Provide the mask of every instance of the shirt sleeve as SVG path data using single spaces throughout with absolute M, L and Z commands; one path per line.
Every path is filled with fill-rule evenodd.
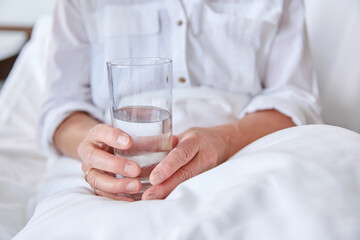
M 58 0 L 55 6 L 53 21 L 46 57 L 45 75 L 46 79 L 46 88 L 43 105 L 40 118 L 40 123 L 38 132 L 40 145 L 47 153 L 58 154 L 53 144 L 53 137 L 54 133 L 61 122 L 75 111 L 83 111 L 88 113 L 97 119 L 102 120 L 103 114 L 101 110 L 95 107 L 92 101 L 90 83 L 90 48 L 80 8 L 76 3 L 81 1 L 63 0 Z
M 244 110 L 241 116 L 261 110 L 265 110 L 274 109 L 291 118 L 296 125 L 316 123 L 321 123 L 320 110 L 317 81 L 312 67 L 312 63 L 306 31 L 304 15 L 304 8 L 301 0 L 290 0 L 284 1 L 283 12 L 280 21 L 277 34 L 274 40 L 266 65 L 262 80 L 263 90 L 256 96 L 252 100 Z

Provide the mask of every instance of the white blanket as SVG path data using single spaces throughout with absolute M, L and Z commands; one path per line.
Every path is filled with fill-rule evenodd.
M 356 133 L 336 127 L 314 125 L 293 128 L 281 131 L 263 138 L 248 146 L 227 162 L 216 168 L 191 179 L 179 186 L 166 200 L 142 201 L 133 203 L 121 202 L 95 196 L 84 180 L 79 162 L 64 157 L 54 163 L 51 170 L 51 178 L 43 192 L 34 215 L 28 224 L 14 239 L 167 239 L 293 239 L 335 240 L 360 239 L 360 135 Z

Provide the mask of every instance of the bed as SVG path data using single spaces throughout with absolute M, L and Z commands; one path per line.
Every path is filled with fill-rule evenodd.
M 359 2 L 352 1 L 327 3 L 329 10 L 318 14 L 324 1 L 315 1 L 307 6 L 309 33 L 320 84 L 324 109 L 324 125 L 311 125 L 292 128 L 269 135 L 249 145 L 229 161 L 214 169 L 189 180 L 179 186 L 166 200 L 130 203 L 118 202 L 95 196 L 84 180 L 79 163 L 65 157 L 55 163 L 43 156 L 36 143 L 36 129 L 45 80 L 41 72 L 47 41 L 47 34 L 50 27 L 50 16 L 43 17 L 36 24 L 31 40 L 22 51 L 16 65 L 0 93 L 0 239 L 108 239 L 113 238 L 136 239 L 144 238 L 157 239 L 352 239 L 360 239 L 360 130 L 360 113 L 358 106 L 360 95 L 360 73 L 356 63 L 360 63 L 359 38 L 359 15 L 355 12 Z M 327 27 L 329 16 L 338 24 L 337 36 Z M 325 38 L 338 37 L 341 48 L 333 42 L 327 41 L 328 45 L 322 43 Z M 54 184 L 60 190 L 52 192 Z M 345 11 L 349 18 L 342 18 Z M 340 76 L 344 77 L 342 81 L 338 80 Z

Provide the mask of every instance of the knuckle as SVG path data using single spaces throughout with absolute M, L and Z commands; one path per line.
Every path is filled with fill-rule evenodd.
M 203 138 L 203 130 L 201 128 L 197 127 L 193 128 L 190 130 L 190 136 L 194 138 Z
M 205 139 L 205 137 L 201 130 L 199 129 L 201 128 L 192 128 L 189 132 L 187 136 L 187 138 L 192 140 L 192 142 L 203 143 Z
M 198 127 L 193 127 L 189 129 L 189 132 L 193 133 L 197 133 L 198 132 L 200 128 Z
M 178 170 L 178 174 L 181 180 L 184 181 L 190 179 L 192 176 L 192 174 L 190 170 L 186 168 L 181 168 Z
M 105 197 L 105 194 L 103 192 L 96 189 L 94 189 L 95 196 L 96 195 L 101 197 Z
M 96 150 L 94 149 L 92 149 L 88 151 L 86 155 L 85 160 L 87 163 L 87 165 L 91 167 L 94 166 L 95 160 Z
M 180 147 L 182 146 L 178 147 L 177 148 L 176 155 L 177 153 L 178 157 L 179 161 L 183 164 L 187 163 L 191 156 L 190 151 L 188 148 L 184 147 Z
M 164 162 L 160 162 L 159 165 L 158 165 L 162 172 L 167 173 L 172 173 L 177 170 L 175 169 L 174 171 L 175 166 L 173 165 L 176 165 L 172 162 L 168 161 L 162 161 Z
M 104 124 L 97 124 L 92 130 L 91 135 L 92 139 L 96 139 L 96 140 L 100 139 L 101 135 L 101 131 L 102 132 L 104 128 Z
M 153 187 L 152 192 L 155 192 L 157 197 L 161 199 L 163 199 L 168 196 L 171 191 L 172 191 L 172 187 L 168 185 L 158 185 Z
M 99 189 L 99 181 L 100 181 L 98 177 L 97 176 L 93 176 L 92 178 L 91 176 L 89 183 L 90 181 L 90 186 L 94 189 Z
M 113 128 L 111 129 L 111 133 L 109 137 L 111 139 L 108 139 L 112 141 L 110 142 L 116 143 L 118 142 L 118 138 L 119 136 L 122 132 L 120 130 Z
M 205 139 L 204 135 L 201 133 L 197 131 L 197 132 L 192 133 L 192 137 L 197 141 L 201 143 L 203 143 Z
M 121 184 L 120 184 L 117 182 L 112 182 L 107 184 L 109 184 L 109 187 L 108 192 L 113 193 L 120 193 L 121 191 L 121 186 L 122 188 Z
M 120 173 L 119 170 L 120 172 L 123 168 L 124 170 L 125 164 L 123 164 L 119 158 L 113 157 L 108 158 L 110 159 L 106 159 L 106 164 L 108 165 L 108 169 L 113 169 L 114 172 L 119 173 Z
M 216 152 L 214 151 L 209 151 L 206 156 L 209 164 L 211 169 L 212 168 L 213 168 L 217 166 L 217 161 L 218 157 Z

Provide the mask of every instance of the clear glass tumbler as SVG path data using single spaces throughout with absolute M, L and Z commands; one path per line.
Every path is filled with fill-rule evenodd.
M 138 178 L 142 184 L 142 189 L 140 193 L 127 196 L 137 200 L 141 199 L 142 193 L 150 187 L 149 176 L 154 167 L 163 159 L 172 148 L 172 60 L 163 58 L 127 58 L 107 62 L 109 84 L 111 116 L 113 126 L 122 130 L 131 136 L 133 143 L 130 149 L 125 150 L 114 149 L 114 154 L 129 159 L 136 161 L 141 167 L 141 172 Z

